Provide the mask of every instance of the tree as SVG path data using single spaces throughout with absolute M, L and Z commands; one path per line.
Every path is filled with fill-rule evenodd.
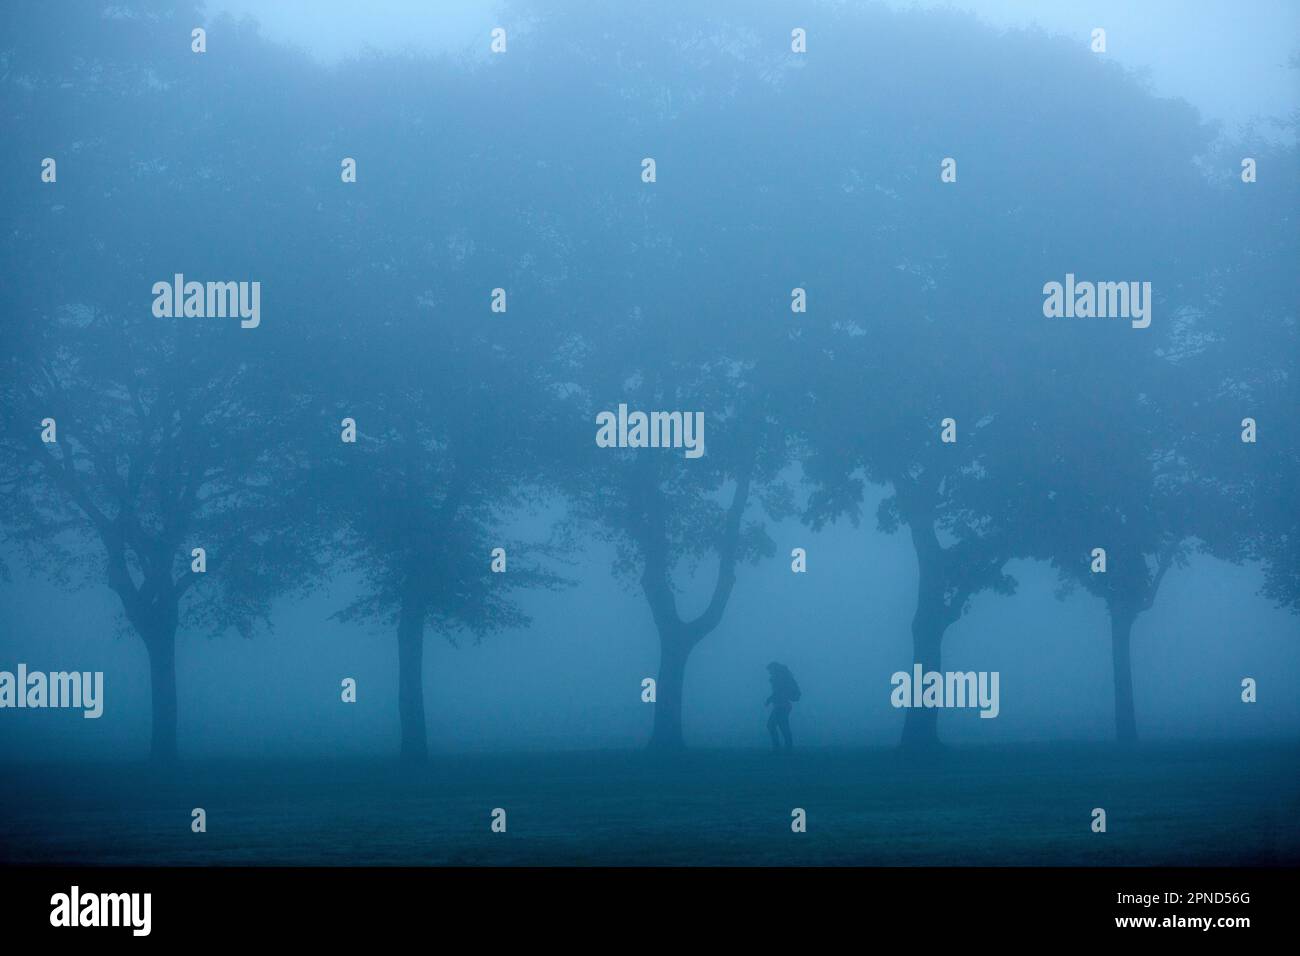
M 5 207 L 15 210 L 15 228 L 7 233 L 5 253 L 23 281 L 6 281 L 1 293 L 7 317 L 0 401 L 5 420 L 0 455 L 4 534 L 28 563 L 68 586 L 107 582 L 149 654 L 153 697 L 152 757 L 162 763 L 178 756 L 175 651 L 178 628 L 249 631 L 268 615 L 274 596 L 311 583 L 316 560 L 297 535 L 303 500 L 285 497 L 304 465 L 291 422 L 301 409 L 287 376 L 297 329 L 292 310 L 277 304 L 260 315 L 266 324 L 247 330 L 234 318 L 163 317 L 153 312 L 154 284 L 180 273 L 221 281 L 259 273 L 283 305 L 305 290 L 231 206 L 230 194 L 251 208 L 283 202 L 275 171 L 283 141 L 239 105 L 257 102 L 274 112 L 276 98 L 264 86 L 291 93 L 298 60 L 281 59 L 278 85 L 253 35 L 231 45 L 225 64 L 247 55 L 251 69 L 221 74 L 233 89 L 211 102 L 207 115 L 174 110 L 175 103 L 202 100 L 189 47 L 175 25 L 198 23 L 194 9 L 181 4 L 161 12 L 126 3 L 107 13 L 69 4 L 51 55 L 17 54 L 6 76 L 6 128 L 19 128 L 33 158 L 50 152 L 59 163 L 57 181 L 5 180 Z M 264 164 L 250 177 L 241 150 L 245 136 Z M 147 119 L 162 114 L 181 121 L 164 129 Z M 211 160 L 234 146 L 235 158 L 226 165 Z M 292 124 L 280 123 L 278 135 L 293 138 Z M 294 229 L 292 214 L 281 209 L 288 233 Z M 48 35 L 27 25 L 21 35 Z
M 378 620 L 397 627 L 402 758 L 418 762 L 427 756 L 422 667 L 425 630 L 432 625 L 455 644 L 458 632 L 482 635 L 531 623 L 511 595 L 534 588 L 557 588 L 566 583 L 546 562 L 559 553 L 553 544 L 513 540 L 511 526 L 521 512 L 539 506 L 544 485 L 528 430 L 542 428 L 528 377 L 514 354 L 503 359 L 473 332 L 431 340 L 415 328 L 415 306 L 407 304 L 401 331 L 382 347 L 348 354 L 352 366 L 343 378 L 330 380 L 340 395 L 333 400 L 334 421 L 356 417 L 357 441 L 320 452 L 326 476 L 316 491 L 324 494 L 331 527 L 345 529 L 333 545 L 339 568 L 360 573 L 362 593 L 337 615 L 344 620 Z M 490 570 L 495 555 L 502 570 Z
M 560 476 L 574 525 L 614 547 L 616 578 L 640 590 L 660 645 L 650 748 L 670 752 L 686 747 L 683 708 L 691 652 L 723 622 L 741 565 L 774 553 L 764 523 L 789 513 L 793 506 L 782 473 L 792 453 L 776 394 L 790 326 L 768 318 L 788 309 L 789 286 L 755 283 L 753 254 L 778 227 L 779 210 L 754 207 L 754 180 L 737 174 L 755 142 L 771 144 L 764 126 L 753 125 L 766 105 L 759 59 L 725 48 L 736 10 L 667 28 L 653 10 L 617 14 L 594 3 L 533 25 L 530 43 L 567 51 L 561 65 L 532 71 L 526 59 L 512 99 L 531 118 L 527 154 L 541 173 L 531 183 L 559 246 L 570 251 L 557 324 L 563 336 L 546 369 L 554 391 L 569 398 L 553 473 Z M 618 413 L 621 404 L 631 413 L 678 413 L 678 425 L 704 416 L 699 457 L 682 447 L 597 447 L 598 415 Z M 709 586 L 701 607 L 689 609 L 683 594 L 701 572 Z M 778 170 L 758 171 L 764 188 L 778 181 Z M 735 92 L 735 75 L 754 81 L 754 90 Z M 557 115 L 554 103 L 582 104 Z M 659 164 L 652 179 L 647 159 Z
M 275 595 L 310 583 L 314 564 L 278 491 L 301 462 L 273 437 L 284 422 L 271 413 L 280 395 L 229 353 L 229 330 L 176 326 L 162 331 L 152 319 L 70 306 L 34 335 L 33 353 L 7 362 L 4 392 L 11 419 L 2 443 L 9 494 L 5 496 L 4 519 L 9 535 L 31 565 L 72 587 L 104 580 L 121 601 L 124 616 L 148 649 L 153 693 L 152 757 L 164 763 L 177 757 L 175 647 L 178 627 L 203 627 L 216 634 L 233 627 L 246 635 L 258 619 L 266 619 Z
M 1295 430 L 1282 410 L 1294 405 L 1295 387 L 1289 356 L 1295 355 L 1295 279 L 1283 265 L 1298 252 L 1293 219 L 1295 188 L 1285 176 L 1247 185 L 1240 180 L 1240 157 L 1257 149 L 1220 142 L 1201 157 L 1198 179 L 1187 181 L 1180 227 L 1193 236 L 1214 235 L 1214 242 L 1185 245 L 1178 260 L 1181 282 L 1171 273 L 1163 285 L 1176 291 L 1165 298 L 1167 321 L 1137 348 L 1118 354 L 1079 343 L 1076 364 L 1060 373 L 1063 394 L 1111 396 L 1094 402 L 1059 403 L 1055 412 L 1057 441 L 1049 472 L 1041 477 L 1054 491 L 1032 523 L 1041 553 L 1060 570 L 1065 591 L 1078 584 L 1105 600 L 1111 624 L 1117 740 L 1128 745 L 1138 740 L 1131 658 L 1134 624 L 1153 606 L 1168 570 L 1184 565 L 1196 549 L 1227 561 L 1261 560 L 1265 575 L 1264 593 L 1281 604 L 1294 603 L 1293 566 L 1284 553 L 1294 545 Z M 1243 443 L 1243 416 L 1253 413 L 1270 422 L 1268 445 Z M 1258 157 L 1269 168 L 1287 168 L 1295 154 L 1268 149 Z M 1091 556 L 1094 547 L 1106 548 L 1106 568 L 1102 574 Z
M 527 591 L 567 586 L 553 563 L 564 556 L 560 542 L 519 539 L 520 516 L 543 511 L 552 484 L 547 470 L 560 402 L 540 373 L 557 338 L 547 317 L 558 308 L 554 288 L 564 263 L 563 251 L 552 248 L 531 182 L 520 174 L 516 152 L 500 143 L 501 129 L 513 130 L 518 118 L 508 77 L 442 59 L 370 55 L 349 62 L 325 87 L 326 98 L 361 104 L 355 114 L 322 124 L 308 141 L 313 153 L 357 159 L 357 182 L 321 186 L 317 229 L 329 238 L 330 266 L 317 292 L 321 312 L 335 318 L 311 329 L 300 346 L 311 356 L 312 454 L 319 467 L 310 494 L 324 504 L 314 531 L 334 570 L 357 575 L 361 590 L 337 617 L 394 627 L 398 650 L 398 706 L 401 758 L 418 763 L 428 757 L 423 665 L 425 633 L 432 627 L 452 643 L 531 623 L 518 598 Z M 421 120 L 411 121 L 409 98 L 391 95 L 404 89 L 420 89 Z M 355 442 L 341 440 L 345 419 L 355 426 Z M 502 127 L 481 120 L 488 113 L 501 116 Z M 506 570 L 491 570 L 497 548 Z M 454 148 L 448 148 L 448 130 L 457 130 Z
M 1201 386 L 1198 420 L 1183 425 L 1195 438 L 1187 453 L 1193 469 L 1218 488 L 1223 501 L 1215 521 L 1206 523 L 1201 535 L 1204 550 L 1223 560 L 1259 562 L 1263 575 L 1261 594 L 1278 606 L 1300 613 L 1300 514 L 1296 507 L 1300 461 L 1300 430 L 1293 415 L 1300 395 L 1294 360 L 1300 350 L 1296 304 L 1300 297 L 1300 281 L 1292 264 L 1300 254 L 1300 232 L 1296 230 L 1297 186 L 1294 177 L 1276 172 L 1295 168 L 1298 152 L 1293 144 L 1273 142 L 1262 130 L 1251 129 L 1237 139 L 1220 142 L 1209 163 L 1217 189 L 1211 213 L 1220 235 L 1219 247 L 1227 252 L 1206 274 L 1214 292 L 1212 304 L 1186 338 L 1182 359 Z M 1243 156 L 1255 161 L 1258 181 L 1242 182 Z M 1293 135 L 1300 121 L 1295 114 L 1280 124 Z
M 1010 594 L 1015 582 L 1003 571 L 1008 559 L 1035 554 L 1033 517 L 1052 500 L 1055 452 L 1085 430 L 1104 442 L 1113 408 L 1143 386 L 1140 377 L 1113 391 L 1121 369 L 1164 339 L 1188 296 L 1182 286 L 1192 240 L 1179 230 L 1177 214 L 1205 192 L 1195 162 L 1209 138 L 1187 106 L 1156 101 L 1124 73 L 1091 59 L 1081 47 L 1017 32 L 944 46 L 938 39 L 962 25 L 962 18 L 946 13 L 882 16 L 870 35 L 901 62 L 861 60 L 837 79 L 853 99 L 835 105 L 863 118 L 861 129 L 817 152 L 854 159 L 837 179 L 855 187 L 822 221 L 823 243 L 835 246 L 834 260 L 864 263 L 865 276 L 837 276 L 850 306 L 811 330 L 798 355 L 812 388 L 804 407 L 809 451 L 803 463 L 812 491 L 806 518 L 815 527 L 844 515 L 856 522 L 867 482 L 889 488 L 876 520 L 881 531 L 909 528 L 918 564 L 917 605 L 912 627 L 913 659 L 927 670 L 941 670 L 943 636 L 983 590 Z M 1052 319 L 1043 313 L 1045 285 L 1071 274 L 1090 281 L 1151 280 L 1159 324 L 1140 330 L 1124 318 Z M 906 712 L 902 740 L 906 747 L 932 748 L 938 741 L 936 709 L 914 708 Z M 827 34 L 823 55 L 850 62 L 838 38 L 864 34 L 859 21 Z M 1134 143 L 1121 178 L 1102 142 Z M 956 181 L 941 181 L 943 159 L 955 160 Z M 1063 404 L 1087 415 L 1058 414 Z M 1098 132 L 1080 141 L 1080 127 Z

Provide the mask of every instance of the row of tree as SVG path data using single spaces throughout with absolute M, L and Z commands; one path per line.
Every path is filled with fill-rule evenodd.
M 875 526 L 911 536 L 917 560 L 914 660 L 940 670 L 944 635 L 981 591 L 1014 592 L 1009 561 L 1038 558 L 1105 601 L 1111 622 L 1118 738 L 1136 739 L 1129 651 L 1135 622 L 1193 550 L 1262 565 L 1266 597 L 1300 611 L 1296 504 L 1296 149 L 1256 136 L 1239 146 L 1087 52 L 1034 34 L 994 34 L 953 13 L 825 10 L 811 20 L 814 54 L 790 54 L 783 11 L 726 4 L 690 23 L 591 4 L 531 20 L 508 54 L 457 60 L 375 55 L 330 70 L 260 39 L 250 23 L 215 22 L 202 56 L 183 42 L 199 11 L 122 3 L 104 16 L 71 4 L 55 36 L 46 10 L 5 9 L 6 34 L 32 41 L 6 52 L 4 126 L 17 132 L 6 177 L 0 525 L 6 554 L 68 585 L 108 584 L 151 659 L 154 757 L 177 756 L 175 650 L 178 631 L 252 632 L 279 600 L 347 571 L 362 584 L 341 618 L 390 624 L 397 635 L 402 755 L 427 753 L 421 659 L 426 633 L 478 635 L 528 624 L 520 593 L 568 585 L 555 561 L 590 536 L 614 545 L 616 575 L 642 593 L 661 646 L 652 746 L 679 749 L 688 658 L 724 617 L 742 567 L 776 553 L 767 525 L 797 515 L 814 530 L 841 518 L 858 524 L 869 485 L 887 488 Z M 1067 274 L 1153 283 L 1154 321 L 1140 331 L 1121 319 L 1045 319 L 1040 287 Z M 178 271 L 196 279 L 261 281 L 263 323 L 249 331 L 231 319 L 154 318 L 149 289 Z M 707 453 L 596 447 L 595 414 L 618 407 L 706 412 Z M 546 542 L 511 540 L 521 514 L 564 504 L 563 518 Z M 917 748 L 938 742 L 935 709 L 908 709 L 902 741 Z M 715 583 L 702 611 L 684 611 L 678 584 L 702 568 Z M 941 158 L 957 158 L 957 182 L 940 182 Z M 489 570 L 493 548 L 510 555 L 506 574 Z M 1238 176 L 1242 156 L 1256 159 L 1258 182 Z M 56 182 L 37 176 L 44 156 L 58 160 Z M 356 161 L 356 182 L 339 176 L 344 157 Z M 356 442 L 341 441 L 344 418 L 356 422 Z

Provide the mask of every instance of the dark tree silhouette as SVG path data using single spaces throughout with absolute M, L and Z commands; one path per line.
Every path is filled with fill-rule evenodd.
M 301 208 L 282 187 L 284 146 L 296 133 L 293 122 L 275 122 L 277 108 L 295 89 L 299 61 L 290 56 L 267 57 L 256 36 L 225 21 L 225 69 L 246 56 L 250 69 L 222 73 L 228 95 L 209 102 L 187 38 L 198 13 L 183 4 L 161 12 L 126 3 L 106 12 L 70 3 L 53 49 L 16 51 L 5 75 L 5 127 L 22 130 L 31 168 L 4 180 L 4 206 L 18 213 L 4 252 L 24 280 L 4 282 L 3 436 L 0 441 L 1 514 L 7 539 L 30 564 L 69 586 L 105 582 L 119 598 L 126 621 L 149 650 L 153 694 L 153 758 L 165 763 L 177 757 L 175 649 L 178 628 L 250 631 L 279 593 L 311 583 L 316 559 L 298 536 L 305 500 L 287 495 L 304 466 L 292 421 L 304 407 L 281 371 L 299 330 L 290 305 L 308 282 L 274 254 L 278 243 L 252 231 L 231 207 L 273 210 L 291 235 Z M 267 288 L 258 329 L 242 329 L 238 318 L 155 317 L 152 287 L 179 272 L 204 281 L 260 280 Z M 46 154 L 59 161 L 57 182 L 41 183 L 36 163 Z M 206 114 L 173 109 L 177 102 L 208 102 Z M 191 571 L 195 547 L 206 551 L 206 571 Z M 7 18 L 57 15 L 6 8 Z M 234 150 L 235 160 L 219 167 L 210 158 Z
M 1072 442 L 1080 426 L 1104 433 L 1112 408 L 1143 390 L 1141 377 L 1113 389 L 1120 372 L 1164 340 L 1187 295 L 1180 278 L 1189 261 L 1180 217 L 1206 190 L 1195 161 L 1209 139 L 1188 107 L 1156 100 L 1122 71 L 1100 64 L 1079 46 L 1014 32 L 975 43 L 939 44 L 917 33 L 957 29 L 961 17 L 883 16 L 871 32 L 883 50 L 909 50 L 906 63 L 864 58 L 850 66 L 846 50 L 837 50 L 848 75 L 836 74 L 864 128 L 823 149 L 846 160 L 838 179 L 855 187 L 819 224 L 829 260 L 861 263 L 861 274 L 835 277 L 846 307 L 810 332 L 798 356 L 811 391 L 804 403 L 809 449 L 803 463 L 812 488 L 807 518 L 814 527 L 843 515 L 856 522 L 866 482 L 890 488 L 876 520 L 882 531 L 909 528 L 918 564 L 917 605 L 912 627 L 914 662 L 941 671 L 943 637 L 982 590 L 1010 593 L 1015 583 L 1004 571 L 1008 559 L 1035 554 L 1034 516 L 1053 498 L 1053 434 Z M 1067 272 L 1089 281 L 1151 280 L 1156 296 L 1154 327 L 1134 330 L 1127 319 L 1049 319 L 1042 314 L 1044 282 L 1064 280 Z M 924 748 L 937 744 L 937 709 L 912 708 L 904 716 L 903 745 Z M 1113 178 L 1103 142 L 1134 143 L 1123 181 Z M 901 83 L 927 109 L 924 121 L 899 112 L 889 91 Z M 835 57 L 838 35 L 862 35 L 861 21 L 821 41 Z M 940 182 L 942 158 L 957 160 L 957 182 Z M 954 444 L 940 441 L 945 418 L 957 428 Z M 1080 375 L 1070 383 L 1060 375 L 1067 367 Z M 1098 133 L 1080 141 L 1080 127 Z
M 518 599 L 523 592 L 567 585 L 553 567 L 565 550 L 557 540 L 514 540 L 519 518 L 543 509 L 552 482 L 547 473 L 561 403 L 540 374 L 557 337 L 545 317 L 558 307 L 553 289 L 565 257 L 550 244 L 543 213 L 530 212 L 539 199 L 517 167 L 517 152 L 497 140 L 522 115 L 511 99 L 511 77 L 437 59 L 375 55 L 352 61 L 325 86 L 327 98 L 350 106 L 318 129 L 310 148 L 324 156 L 346 156 L 385 129 L 389 149 L 382 155 L 358 155 L 358 182 L 344 186 L 336 173 L 320 191 L 320 222 L 336 265 L 319 292 L 320 306 L 340 319 L 312 330 L 302 347 L 312 356 L 313 454 L 319 465 L 314 492 L 327 519 L 317 530 L 336 570 L 357 575 L 361 594 L 338 613 L 341 619 L 382 623 L 396 629 L 401 756 L 416 763 L 428 757 L 423 664 L 425 633 L 430 627 L 453 642 L 531 623 Z M 409 100 L 391 92 L 416 88 L 433 123 L 409 123 Z M 339 440 L 345 417 L 356 421 L 356 443 Z M 506 572 L 491 571 L 492 552 L 505 549 Z M 501 289 L 506 310 L 493 312 L 494 289 Z M 446 149 L 448 129 L 459 130 L 455 151 Z M 503 118 L 501 128 L 481 120 L 488 112 Z
M 1210 165 L 1220 188 L 1214 208 L 1224 254 L 1207 276 L 1214 289 L 1214 306 L 1187 337 L 1183 357 L 1203 397 L 1179 425 L 1193 437 L 1188 456 L 1192 468 L 1215 486 L 1228 501 L 1197 531 L 1207 552 L 1226 560 L 1259 562 L 1264 574 L 1261 594 L 1278 606 L 1300 614 L 1300 430 L 1294 411 L 1300 404 L 1300 389 L 1295 358 L 1300 352 L 1297 305 L 1300 300 L 1300 276 L 1291 266 L 1300 256 L 1300 232 L 1296 221 L 1300 190 L 1294 176 L 1276 173 L 1297 167 L 1297 147 L 1276 141 L 1264 130 L 1248 130 L 1242 138 L 1221 143 Z M 1249 155 L 1259 169 L 1258 182 L 1242 183 L 1240 161 Z M 1300 124 L 1300 116 L 1292 116 L 1281 124 L 1293 136 Z M 1254 422 L 1255 443 L 1241 440 L 1249 418 Z
M 764 522 L 788 514 L 793 504 L 781 476 L 791 450 L 777 397 L 789 327 L 787 278 L 766 275 L 754 282 L 754 254 L 767 269 L 768 241 L 779 232 L 782 204 L 754 209 L 753 191 L 780 183 L 780 168 L 743 171 L 751 149 L 773 143 L 763 119 L 763 59 L 717 46 L 735 24 L 733 9 L 698 24 L 665 25 L 652 11 L 614 11 L 590 3 L 534 25 L 534 40 L 568 50 L 562 66 L 526 73 L 512 101 L 549 120 L 545 130 L 529 129 L 528 155 L 545 173 L 532 181 L 554 224 L 559 243 L 570 250 L 559 325 L 565 336 L 547 374 L 574 407 L 560 444 L 565 460 L 556 465 L 576 526 L 615 547 L 615 574 L 643 595 L 658 639 L 660 655 L 650 747 L 661 752 L 684 748 L 683 708 L 689 655 L 723 621 L 741 565 L 774 553 Z M 617 411 L 621 403 L 631 411 L 705 413 L 704 455 L 688 459 L 683 448 L 597 448 L 596 414 Z M 709 586 L 700 606 L 690 607 L 683 594 L 699 572 Z M 654 183 L 641 179 L 646 157 L 659 164 Z M 581 104 L 557 117 L 546 103 Z M 735 74 L 754 85 L 738 96 Z M 572 203 L 574 189 L 587 197 Z

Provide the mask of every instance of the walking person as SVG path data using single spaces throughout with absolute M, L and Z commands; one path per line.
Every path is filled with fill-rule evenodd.
M 772 691 L 765 704 L 773 707 L 767 725 L 771 740 L 773 752 L 780 751 L 783 740 L 786 753 L 792 749 L 792 736 L 789 721 L 789 717 L 793 703 L 800 700 L 801 692 L 790 670 L 784 665 L 777 662 L 770 662 L 768 668 Z

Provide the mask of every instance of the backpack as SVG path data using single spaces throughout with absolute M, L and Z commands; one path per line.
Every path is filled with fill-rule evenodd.
M 793 676 L 789 670 L 785 669 L 782 675 L 786 695 L 791 702 L 798 702 L 801 698 L 801 692 L 799 687 Z

